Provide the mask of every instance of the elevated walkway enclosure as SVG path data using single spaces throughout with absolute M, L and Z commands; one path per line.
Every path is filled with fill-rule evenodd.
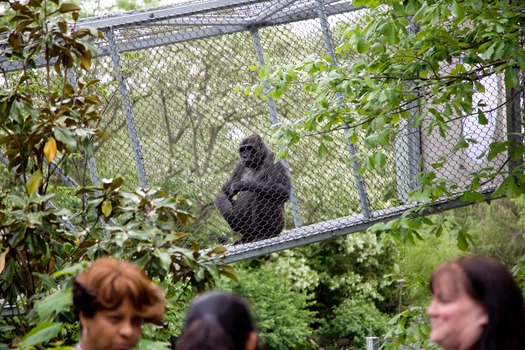
M 259 133 L 275 154 L 277 149 L 272 140 L 271 128 L 279 123 L 297 120 L 306 114 L 314 96 L 299 86 L 275 101 L 246 96 L 243 91 L 257 80 L 257 72 L 249 67 L 272 63 L 295 63 L 310 56 L 330 55 L 337 61 L 334 48 L 342 43 L 341 30 L 344 25 L 361 21 L 366 9 L 353 8 L 351 1 L 307 0 L 251 1 L 246 0 L 213 0 L 184 2 L 168 6 L 80 20 L 80 25 L 97 28 L 104 33 L 104 39 L 93 43 L 99 52 L 89 75 L 100 80 L 99 92 L 102 97 L 102 129 L 112 137 L 96 141 L 93 158 L 88 159 L 87 168 L 79 166 L 69 175 L 72 183 L 97 186 L 102 178 L 123 176 L 128 188 L 161 186 L 170 193 L 180 193 L 192 203 L 192 210 L 199 220 L 184 229 L 205 248 L 214 246 L 226 234 L 228 244 L 238 239 L 214 207 L 214 197 L 229 175 L 237 159 L 239 142 L 248 135 Z M 407 123 L 392 143 L 386 166 L 374 173 L 358 174 L 354 154 L 366 150 L 359 144 L 350 144 L 342 131 L 333 133 L 334 140 L 328 156 L 317 156 L 317 142 L 307 139 L 292 149 L 285 163 L 292 182 L 291 198 L 286 205 L 286 227 L 278 237 L 246 244 L 230 246 L 225 256 L 226 261 L 236 261 L 363 230 L 378 222 L 387 221 L 400 215 L 408 209 L 408 193 L 416 186 L 415 175 L 444 155 L 451 155 L 455 138 L 462 136 L 479 137 L 478 149 L 469 148 L 451 156 L 439 175 L 463 185 L 469 173 L 489 166 L 502 167 L 505 160 L 497 158 L 490 161 L 478 157 L 491 139 L 504 139 L 508 120 L 505 110 L 495 108 L 487 126 L 480 126 L 460 117 L 453 122 L 451 134 L 444 140 L 434 135 L 425 135 Z M 491 78 L 484 83 L 489 87 L 483 96 L 489 108 L 501 105 L 505 91 L 500 80 Z M 454 197 L 436 203 L 436 210 L 460 205 Z M 21 69 L 17 63 L 2 60 L 1 65 L 6 72 Z M 497 180 L 483 188 L 487 194 L 497 186 Z M 45 63 L 37 60 L 37 68 Z

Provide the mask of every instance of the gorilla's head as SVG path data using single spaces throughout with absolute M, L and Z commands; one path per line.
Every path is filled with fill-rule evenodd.
M 250 135 L 244 139 L 241 143 L 239 147 L 239 153 L 240 159 L 243 163 L 244 167 L 253 168 L 255 169 L 262 165 L 265 159 L 267 152 L 267 148 L 262 139 L 259 135 Z

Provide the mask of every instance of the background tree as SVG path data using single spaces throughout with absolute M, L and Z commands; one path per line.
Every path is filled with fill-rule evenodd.
M 460 251 L 500 256 L 505 248 L 513 253 L 507 264 L 521 266 L 522 233 L 517 213 L 517 204 L 506 201 L 488 206 L 477 206 L 444 215 L 425 217 L 433 203 L 446 196 L 456 196 L 466 203 L 479 203 L 485 201 L 487 188 L 496 189 L 490 198 L 496 199 L 504 195 L 519 201 L 524 192 L 522 126 L 512 125 L 511 120 L 523 121 L 522 97 L 524 89 L 522 73 L 525 69 L 525 54 L 523 38 L 525 11 L 519 2 L 466 1 L 430 1 L 381 2 L 364 0 L 353 2 L 354 6 L 365 6 L 364 15 L 358 23 L 342 25 L 336 51 L 336 62 L 330 57 L 315 58 L 292 64 L 275 64 L 261 67 L 261 82 L 247 89 L 247 93 L 260 94 L 262 87 L 271 87 L 266 97 L 280 98 L 288 89 L 302 87 L 316 96 L 304 117 L 294 119 L 276 128 L 276 139 L 283 146 L 282 157 L 308 139 L 317 139 L 320 154 L 329 153 L 333 136 L 345 129 L 347 139 L 362 150 L 357 155 L 362 173 L 375 172 L 386 165 L 395 154 L 389 151 L 408 123 L 423 136 L 436 135 L 436 140 L 447 140 L 457 120 L 470 118 L 477 127 L 489 124 L 491 112 L 507 115 L 507 134 L 503 140 L 492 138 L 486 148 L 477 155 L 478 159 L 502 159 L 498 166 L 489 166 L 465 172 L 467 180 L 463 182 L 441 176 L 454 157 L 479 143 L 474 137 L 462 133 L 452 143 L 450 149 L 420 172 L 414 180 L 418 185 L 410 194 L 409 204 L 416 205 L 399 218 L 375 227 L 374 232 L 387 232 L 394 241 L 411 247 L 419 241 L 453 235 Z M 410 263 L 404 263 L 405 269 L 412 265 L 410 274 L 397 269 L 395 280 L 402 288 L 403 303 L 398 303 L 400 313 L 394 318 L 386 338 L 394 348 L 405 342 L 416 348 L 432 346 L 425 341 L 428 331 L 424 303 L 427 277 L 415 278 L 417 269 Z M 488 77 L 503 84 L 505 92 L 501 103 L 492 108 L 486 99 L 476 99 L 474 95 L 486 92 Z M 502 226 L 482 225 L 481 215 L 498 212 L 499 206 L 509 209 L 500 217 L 509 219 Z M 409 252 L 401 247 L 402 254 L 413 256 L 412 247 Z M 459 253 L 449 247 L 449 253 Z
M 309 135 L 320 134 L 320 149 L 331 141 L 324 136 L 347 127 L 349 140 L 355 144 L 364 138 L 364 145 L 373 151 L 359 154 L 362 172 L 374 170 L 382 163 L 375 161 L 379 154 L 387 158 L 393 156 L 385 151 L 404 125 L 402 121 L 407 120 L 424 134 L 439 133 L 444 140 L 453 120 L 464 116 L 475 115 L 480 125 L 488 124 L 486 101 L 473 103 L 473 94 L 485 91 L 484 79 L 490 76 L 502 76 L 508 93 L 504 105 L 497 106 L 498 110 L 514 105 L 524 88 L 519 83 L 518 69 L 525 70 L 525 51 L 522 47 L 523 9 L 513 2 L 503 4 L 486 1 L 456 1 L 453 5 L 440 1 L 430 3 L 413 0 L 402 4 L 395 2 L 382 7 L 376 1 L 354 1 L 355 6 L 364 5 L 370 10 L 362 23 L 348 25 L 342 32 L 342 42 L 336 51 L 342 58 L 336 66 L 329 57 L 284 67 L 263 67 L 262 83 L 251 88 L 256 93 L 262 84 L 273 87 L 268 95 L 279 97 L 283 91 L 299 82 L 306 84 L 306 88 L 317 96 L 306 118 L 281 126 L 276 134 L 285 150 Z M 510 131 L 508 140 L 501 141 L 493 140 L 483 155 L 492 159 L 503 153 L 507 162 L 500 168 L 486 168 L 468 174 L 470 181 L 465 185 L 442 179 L 437 172 L 454 153 L 462 151 L 478 141 L 465 136 L 459 137 L 451 150 L 451 154 L 432 164 L 434 168 L 418 175 L 419 187 L 410 195 L 414 202 L 430 203 L 447 194 L 460 193 L 463 200 L 478 202 L 485 200 L 485 196 L 477 192 L 482 186 L 494 181 L 499 176 L 504 176 L 494 198 L 504 195 L 515 197 L 522 194 L 522 167 L 520 161 L 523 149 L 518 131 Z M 487 15 L 496 22 L 486 22 Z
M 0 149 L 7 159 L 6 168 L 22 186 L 4 190 L 0 195 L 0 331 L 0 344 L 3 348 L 18 346 L 26 348 L 42 344 L 49 347 L 49 340 L 73 345 L 78 337 L 70 307 L 70 276 L 85 266 L 88 261 L 104 255 L 133 260 L 158 282 L 179 285 L 167 299 L 172 303 L 186 296 L 212 287 L 221 274 L 234 278 L 230 267 L 213 259 L 214 255 L 223 251 L 221 247 L 203 254 L 196 243 L 189 249 L 180 248 L 185 234 L 178 229 L 194 218 L 183 209 L 187 204 L 181 196 L 171 197 L 161 190 L 139 188 L 132 192 L 123 192 L 123 178 L 104 179 L 99 187 L 77 188 L 76 194 L 82 198 L 82 206 L 60 207 L 53 201 L 56 190 L 72 168 L 75 161 L 91 155 L 93 139 L 108 136 L 95 126 L 99 120 L 99 96 L 95 93 L 98 81 L 88 78 L 95 49 L 87 40 L 102 37 L 96 29 L 77 26 L 79 6 L 69 3 L 37 1 L 25 3 L 9 2 L 8 26 L 0 28 L 0 39 L 5 40 L 1 54 L 12 63 L 18 64 L 20 69 L 14 72 L 2 71 L 0 94 Z M 42 69 L 36 69 L 36 62 L 43 59 L 45 63 Z M 63 15 L 70 15 L 72 21 L 68 22 Z

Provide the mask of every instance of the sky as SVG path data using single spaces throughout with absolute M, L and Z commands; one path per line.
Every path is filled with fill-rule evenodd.
M 110 13 L 116 13 L 126 11 L 126 8 L 118 9 L 117 4 L 118 0 L 89 0 L 87 1 L 81 1 L 80 5 L 86 13 L 93 13 L 94 10 L 98 8 L 99 9 L 97 15 L 102 15 Z M 187 1 L 189 0 L 124 0 L 120 0 L 120 2 L 125 3 L 137 3 L 139 6 L 139 8 L 145 8 L 165 5 L 174 4 L 174 3 Z M 155 5 L 151 5 L 151 1 L 156 1 Z

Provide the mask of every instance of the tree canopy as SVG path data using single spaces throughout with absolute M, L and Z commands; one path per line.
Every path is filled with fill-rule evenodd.
M 371 171 L 385 163 L 385 159 L 394 156 L 385 151 L 408 123 L 421 132 L 422 137 L 437 134 L 444 140 L 452 130 L 452 123 L 456 120 L 474 116 L 476 125 L 487 125 L 494 109 L 507 116 L 507 138 L 502 140 L 493 139 L 476 157 L 491 160 L 502 155 L 505 160 L 500 167 L 485 167 L 467 174 L 469 180 L 465 184 L 440 177 L 439 172 L 454 155 L 479 142 L 474 137 L 463 134 L 456 138 L 449 152 L 432 162 L 430 169 L 421 172 L 416 179 L 419 185 L 410 195 L 414 202 L 431 203 L 446 195 L 460 193 L 464 201 L 481 202 L 487 198 L 480 191 L 486 184 L 500 182 L 492 197 L 496 198 L 504 195 L 515 197 L 525 192 L 522 161 L 523 150 L 520 125 L 512 125 L 512 121 L 519 121 L 523 113 L 520 105 L 523 94 L 522 72 L 525 68 L 525 51 L 523 44 L 525 10 L 519 2 L 480 1 L 385 1 L 353 1 L 354 6 L 363 6 L 368 10 L 358 23 L 347 25 L 341 30 L 340 45 L 336 48 L 335 55 L 284 66 L 272 65 L 261 67 L 261 84 L 248 88 L 247 92 L 260 93 L 260 86 L 271 87 L 265 97 L 279 98 L 283 92 L 300 82 L 305 83 L 306 89 L 315 93 L 315 99 L 305 118 L 280 125 L 275 135 L 283 146 L 281 155 L 285 156 L 290 148 L 308 136 L 318 135 L 320 153 L 326 153 L 331 141 L 330 133 L 346 128 L 349 141 L 355 144 L 362 141 L 367 148 L 374 149 L 372 153 L 360 152 L 361 172 Z M 500 104 L 491 107 L 486 99 L 476 99 L 476 94 L 487 91 L 487 77 L 502 81 L 506 92 Z

